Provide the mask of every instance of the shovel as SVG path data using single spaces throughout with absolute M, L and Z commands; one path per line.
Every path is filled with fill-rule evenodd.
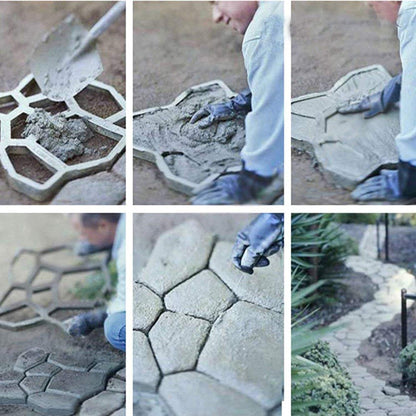
M 95 44 L 98 38 L 125 10 L 125 1 L 120 1 L 109 10 L 95 25 L 92 29 L 88 32 L 74 15 L 70 15 L 57 27 L 47 34 L 35 50 L 30 63 L 30 67 L 36 81 L 44 95 L 51 100 L 56 102 L 65 101 L 77 94 L 102 73 L 103 69 L 100 57 Z

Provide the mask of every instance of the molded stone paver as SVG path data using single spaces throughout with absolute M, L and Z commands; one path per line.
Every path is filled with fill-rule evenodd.
M 166 376 L 163 380 L 160 389 L 160 394 L 177 415 L 186 416 L 209 416 L 216 415 L 239 416 L 266 416 L 266 411 L 258 404 L 241 394 L 230 388 L 220 385 L 216 381 L 205 375 L 195 372 L 187 372 Z
M 338 109 L 352 101 L 360 100 L 366 96 L 382 90 L 391 78 L 385 69 L 380 64 L 356 70 L 349 73 L 338 81 L 331 90 L 321 93 L 315 93 L 296 98 L 292 102 L 292 147 L 305 151 L 314 157 L 317 161 L 321 170 L 329 174 L 336 184 L 348 189 L 353 189 L 359 183 L 383 167 L 395 165 L 398 161 L 398 157 L 395 139 L 400 130 L 399 121 L 399 111 L 395 109 L 370 119 L 364 119 L 363 113 L 351 114 L 338 114 Z
M 410 292 L 416 292 L 415 277 L 403 269 L 395 265 L 387 264 L 374 259 L 374 249 L 376 238 L 376 230 L 375 226 L 369 226 L 366 231 L 367 235 L 360 245 L 360 256 L 349 256 L 344 264 L 356 272 L 365 274 L 379 287 L 374 296 L 374 300 L 345 315 L 330 325 L 336 329 L 325 338 L 330 344 L 331 348 L 338 356 L 339 361 L 347 368 L 352 380 L 360 392 L 361 407 L 365 416 L 399 416 L 414 415 L 413 405 L 408 396 L 399 394 L 391 397 L 393 390 L 385 385 L 385 381 L 378 379 L 369 373 L 365 367 L 359 365 L 356 361 L 361 343 L 369 337 L 374 329 L 384 322 L 389 321 L 401 311 L 401 289 L 406 288 Z
M 272 408 L 282 401 L 283 377 L 282 367 L 283 363 L 283 326 L 279 315 L 275 312 L 244 302 L 238 302 L 229 309 L 213 326 L 209 338 L 200 355 L 197 370 L 209 375 L 260 403 L 266 408 Z
M 49 380 L 49 377 L 41 376 L 29 376 L 31 377 L 26 377 L 20 384 L 20 386 L 28 395 L 41 392 L 45 390 L 46 387 Z
M 145 268 L 140 274 L 138 281 L 144 283 L 161 296 L 178 284 L 202 270 L 207 266 L 214 241 L 214 235 L 208 232 L 195 220 L 190 220 L 162 234 L 157 241 Z
M 144 391 L 154 391 L 160 379 L 160 372 L 154 357 L 147 338 L 144 334 L 136 330 L 133 335 L 133 347 L 134 351 L 133 368 L 133 381 Z
M 80 412 L 80 416 L 108 416 L 113 412 L 119 409 L 124 405 L 125 399 L 125 395 L 120 393 L 104 391 L 96 396 L 86 401 L 82 404 Z
M 39 413 L 43 415 L 58 416 L 70 416 L 74 414 L 79 405 L 79 401 L 77 398 L 65 395 L 48 392 L 42 392 L 29 396 L 27 404 L 28 404 L 28 407 Z
M 231 291 L 209 270 L 204 270 L 196 275 L 192 278 L 179 285 L 165 296 L 165 304 L 167 309 L 175 312 L 179 312 L 193 316 L 203 318 L 212 321 L 216 319 L 220 313 L 226 309 L 235 301 L 235 297 Z
M 163 310 L 163 303 L 159 296 L 141 284 L 135 283 L 134 286 L 134 290 L 133 294 L 134 298 L 133 327 L 134 329 L 147 331 L 156 320 Z
M 18 358 L 15 364 L 14 369 L 18 371 L 24 372 L 37 365 L 46 361 L 48 354 L 43 350 L 39 348 L 33 348 L 21 354 Z
M 26 372 L 27 377 L 28 376 L 43 376 L 50 377 L 60 371 L 61 371 L 61 368 L 53 364 L 46 362 L 45 362 L 33 368 Z
M 258 268 L 253 275 L 249 275 L 238 270 L 231 261 L 231 256 L 233 244 L 220 241 L 215 246 L 210 261 L 209 266 L 241 300 L 245 300 L 267 308 L 273 309 L 279 312 L 283 312 L 283 299 L 284 295 L 283 284 L 283 252 L 269 257 L 270 265 L 264 268 Z
M 15 404 L 23 404 L 39 413 L 52 416 L 67 415 L 73 415 L 83 401 L 106 390 L 118 390 L 107 392 L 118 395 L 113 397 L 123 396 L 123 403 L 113 409 L 118 410 L 124 402 L 125 392 L 125 382 L 115 376 L 108 381 L 118 370 L 122 374 L 121 369 L 124 363 L 113 361 L 98 361 L 94 366 L 94 361 L 86 357 L 71 358 L 65 354 L 61 355 L 54 353 L 50 354 L 39 348 L 35 348 L 24 352 L 17 357 L 16 365 L 18 369 L 30 368 L 26 373 L 22 372 L 10 371 L 0 375 L 0 405 Z M 51 360 L 55 363 L 45 362 L 45 359 Z M 112 411 L 108 411 L 105 415 L 109 415 Z M 93 366 L 92 370 L 88 371 Z
M 47 389 L 47 391 L 66 394 L 79 398 L 80 400 L 84 400 L 95 395 L 106 388 L 106 376 L 100 373 L 91 373 L 79 372 L 68 370 L 63 370 L 53 377 Z
M 124 368 L 120 370 L 116 373 L 116 377 L 124 381 L 126 381 L 126 368 Z
M 149 326 L 141 325 L 143 329 L 134 331 L 134 416 L 240 415 L 274 416 L 282 400 L 283 373 L 283 253 L 270 256 L 271 265 L 265 269 L 255 269 L 254 274 L 249 276 L 235 269 L 231 262 L 232 243 L 218 242 L 214 249 L 215 237 L 194 221 L 188 221 L 164 233 L 157 242 L 143 273 L 139 275 L 135 290 L 135 302 L 141 303 L 142 309 L 156 300 L 157 308 L 153 311 L 146 311 L 142 314 L 150 313 Z
M 115 412 L 110 415 L 112 416 L 124 416 L 126 415 L 126 411 L 125 408 L 122 408 L 120 409 Z
M 19 386 L 15 383 L 7 383 L 9 384 L 3 383 L 5 384 L 0 384 L 0 404 L 6 405 L 9 404 L 22 404 L 26 402 L 26 395 Z
M 195 366 L 200 350 L 207 335 L 210 327 L 209 323 L 203 320 L 187 316 L 180 313 L 164 312 L 149 333 L 149 338 L 161 369 L 164 374 L 180 371 L 190 370 Z
M 173 416 L 173 413 L 169 409 L 163 400 L 160 395 L 149 393 L 145 393 L 141 392 L 137 394 L 137 396 L 134 405 L 134 416 Z

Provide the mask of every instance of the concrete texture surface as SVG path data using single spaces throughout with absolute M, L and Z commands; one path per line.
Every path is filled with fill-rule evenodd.
M 292 45 L 292 97 L 328 90 L 339 79 L 347 72 L 370 65 L 382 64 L 392 76 L 401 71 L 398 40 L 395 25 L 379 21 L 365 2 L 348 2 L 344 1 L 330 2 L 311 2 L 297 1 L 292 3 L 292 19 L 291 23 Z M 353 204 L 348 191 L 336 187 L 327 181 L 323 175 L 314 167 L 314 163 L 308 155 L 292 150 L 292 204 Z
M 214 245 L 213 233 L 235 235 L 242 224 L 246 225 L 250 216 L 200 215 L 202 225 L 197 223 L 195 214 L 182 223 L 185 216 L 175 215 L 136 215 L 134 233 L 146 250 L 142 264 L 135 269 L 135 287 L 146 287 L 152 293 L 151 298 L 158 296 L 163 302 L 163 312 L 160 316 L 152 315 L 152 324 L 143 330 L 134 329 L 134 377 L 135 415 L 145 416 L 164 415 L 174 416 L 215 414 L 270 415 L 279 408 L 282 400 L 283 376 L 283 252 L 271 256 L 268 274 L 258 268 L 251 277 L 228 267 L 227 261 L 231 264 L 231 243 L 219 241 Z M 250 287 L 254 294 L 249 303 L 240 297 L 239 286 L 248 286 L 242 291 L 243 297 Z M 163 290 L 157 291 L 151 286 L 153 280 L 163 283 L 163 278 L 168 281 Z M 138 312 L 146 292 L 135 290 L 142 296 L 134 299 Z M 173 286 L 170 282 L 172 270 L 181 276 Z M 211 269 L 213 254 L 217 249 L 216 262 L 219 272 Z M 183 259 L 184 253 L 188 254 L 184 267 L 178 270 L 179 259 Z M 156 242 L 150 242 L 146 239 L 151 229 Z M 151 280 L 149 273 L 151 264 L 157 265 Z M 204 247 L 210 248 L 207 257 Z M 251 278 L 254 283 L 251 287 L 248 283 Z M 175 223 L 175 228 L 167 228 Z
M 30 73 L 29 66 L 29 59 L 34 49 L 44 34 L 48 32 L 69 14 L 73 13 L 79 16 L 82 23 L 90 29 L 96 22 L 111 6 L 113 2 L 90 2 L 86 1 L 78 2 L 19 2 L 7 1 L 0 4 L 0 36 L 3 41 L 3 46 L 0 51 L 0 91 L 8 91 L 16 87 L 23 78 Z M 98 47 L 105 71 L 98 79 L 115 87 L 120 94 L 125 95 L 125 21 L 124 17 L 115 23 L 109 29 L 100 39 Z M 33 200 L 13 190 L 7 185 L 5 172 L 0 171 L 0 204 L 34 204 Z M 102 103 L 97 102 L 96 107 L 102 106 Z M 20 16 L 17 22 L 15 16 Z
M 234 91 L 239 91 L 247 86 L 246 76 L 241 51 L 242 37 L 229 28 L 216 25 L 211 21 L 211 7 L 208 2 L 135 2 L 134 7 L 134 72 L 133 77 L 134 111 L 167 104 L 188 87 L 216 79 L 221 79 Z M 168 189 L 156 167 L 149 162 L 135 160 L 133 176 L 134 180 L 134 204 L 188 204 L 188 197 L 172 190 Z

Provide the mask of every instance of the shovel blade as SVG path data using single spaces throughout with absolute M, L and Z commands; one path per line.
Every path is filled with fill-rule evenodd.
M 75 96 L 102 73 L 103 69 L 100 57 L 94 44 L 82 54 L 73 59 L 71 57 L 87 36 L 88 32 L 74 15 L 70 15 L 57 27 L 44 37 L 42 41 L 35 50 L 30 63 L 31 70 L 43 94 L 51 100 L 56 102 L 65 101 L 70 98 Z

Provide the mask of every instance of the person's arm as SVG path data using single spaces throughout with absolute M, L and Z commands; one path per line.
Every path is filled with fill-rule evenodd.
M 252 274 L 254 267 L 264 267 L 269 265 L 269 261 L 267 257 L 279 251 L 283 245 L 284 222 L 284 218 L 283 214 L 279 214 L 265 213 L 258 216 L 246 227 L 238 233 L 232 252 L 232 260 L 235 266 L 240 270 L 247 273 Z

